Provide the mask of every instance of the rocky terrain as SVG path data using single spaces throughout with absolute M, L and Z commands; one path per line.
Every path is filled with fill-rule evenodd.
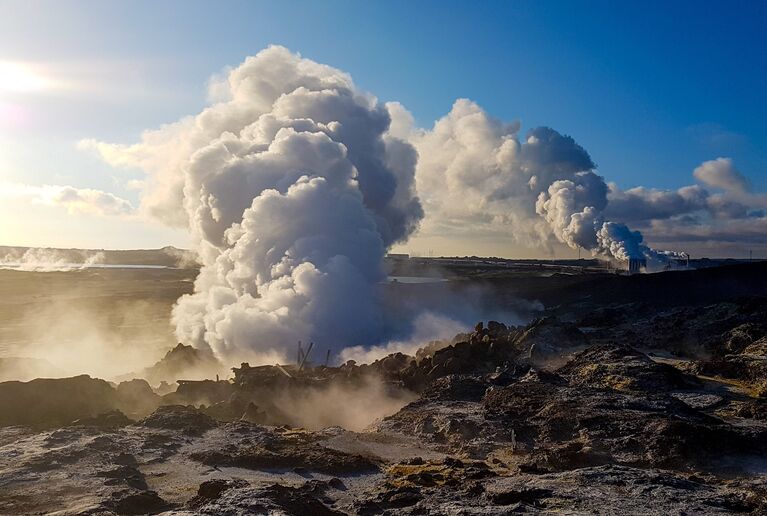
M 635 284 L 634 295 L 593 296 L 600 287 L 581 286 L 579 295 L 563 290 L 560 303 L 546 302 L 547 309 L 527 325 L 513 326 L 491 321 L 477 324 L 474 331 L 426 346 L 413 356 L 394 354 L 370 364 L 347 363 L 337 367 L 288 365 L 234 368 L 235 380 L 180 381 L 177 387 L 134 379 L 114 384 L 86 376 L 0 383 L 0 514 L 427 514 L 766 514 L 767 510 L 767 302 L 760 263 L 693 273 L 718 277 L 705 295 L 654 300 L 649 284 L 677 281 L 672 273 L 623 278 Z M 323 424 L 350 402 L 343 396 L 371 392 L 392 406 L 366 427 L 354 430 Z M 209 361 L 181 345 L 147 373 L 157 374 L 190 360 Z M 308 404 L 327 417 L 305 418 Z

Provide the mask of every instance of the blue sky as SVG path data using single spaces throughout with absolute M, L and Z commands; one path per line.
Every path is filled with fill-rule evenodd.
M 368 2 L 334 1 L 313 2 L 79 1 L 5 1 L 0 2 L 0 60 L 57 68 L 89 85 L 47 95 L 0 91 L 0 103 L 25 109 L 20 123 L 0 123 L 0 179 L 25 184 L 63 184 L 107 190 L 135 202 L 135 192 L 126 190 L 111 168 L 75 147 L 80 138 L 131 143 L 143 131 L 197 112 L 206 104 L 207 78 L 272 43 L 281 44 L 309 58 L 348 71 L 359 86 L 385 101 L 396 100 L 405 105 L 425 128 L 447 112 L 456 98 L 469 97 L 499 119 L 522 121 L 523 131 L 544 124 L 571 136 L 589 151 L 601 174 L 625 188 L 641 185 L 673 189 L 690 183 L 692 170 L 703 161 L 728 156 L 759 191 L 767 190 L 767 101 L 767 3 L 763 2 L 464 2 Z M 37 221 L 40 231 L 33 237 L 21 230 L 21 218 L 5 208 L 0 236 L 8 244 L 94 245 L 101 237 L 107 246 L 161 245 L 164 239 L 183 245 L 179 233 L 137 225 L 123 228 L 125 236 L 119 238 L 107 223 L 95 222 L 63 235 L 75 223 Z M 0 114 L 9 118 L 10 108 Z

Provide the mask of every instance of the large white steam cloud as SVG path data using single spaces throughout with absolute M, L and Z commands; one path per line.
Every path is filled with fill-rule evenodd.
M 407 239 L 423 214 L 414 189 L 416 154 L 411 145 L 388 134 L 390 114 L 374 97 L 357 89 L 346 73 L 305 59 L 281 47 L 271 47 L 246 60 L 215 86 L 216 94 L 226 98 L 196 116 L 145 135 L 141 143 L 128 147 L 89 142 L 107 158 L 117 162 L 137 163 L 150 171 L 145 207 L 167 221 L 187 224 L 198 246 L 203 265 L 193 293 L 180 299 L 173 312 L 179 338 L 199 346 L 209 345 L 220 356 L 260 361 L 283 359 L 297 340 L 314 341 L 324 349 L 374 342 L 383 329 L 374 288 L 383 279 L 381 265 L 384 254 L 393 243 Z

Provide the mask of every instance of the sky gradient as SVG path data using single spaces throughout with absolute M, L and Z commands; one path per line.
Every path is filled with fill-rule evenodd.
M 693 171 L 704 162 L 727 156 L 748 179 L 754 192 L 767 191 L 767 101 L 767 4 L 760 2 L 724 3 L 694 2 L 618 4 L 603 2 L 266 2 L 51 2 L 3 0 L 0 9 L 0 245 L 126 248 L 190 245 L 185 232 L 146 218 L 126 217 L 111 198 L 95 198 L 99 212 L 79 208 L 94 199 L 72 199 L 62 191 L 38 191 L 45 185 L 62 185 L 110 193 L 137 206 L 140 198 L 131 183 L 142 178 L 142 171 L 111 167 L 77 143 L 87 139 L 124 143 L 138 142 L 142 132 L 199 112 L 208 102 L 208 79 L 271 44 L 281 44 L 303 56 L 347 71 L 361 89 L 374 93 L 382 102 L 399 101 L 412 113 L 418 126 L 428 128 L 449 111 L 457 98 L 470 98 L 497 119 L 522 122 L 522 133 L 542 124 L 572 137 L 588 151 L 600 174 L 624 189 L 641 186 L 673 190 L 691 183 Z M 542 251 L 499 243 L 494 254 L 509 256 L 545 255 Z M 437 249 L 437 254 L 474 254 L 470 244 L 457 241 Z M 710 249 L 710 254 L 748 255 L 745 249 L 730 246 Z M 401 249 L 424 253 L 434 244 L 416 240 Z M 16 193 L 25 187 L 35 192 L 36 203 Z

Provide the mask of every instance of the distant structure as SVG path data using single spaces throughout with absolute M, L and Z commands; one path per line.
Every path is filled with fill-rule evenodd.
M 405 261 L 409 259 L 409 255 L 408 254 L 398 253 L 390 253 L 386 255 L 386 259 L 397 261 Z
M 646 270 L 647 262 L 645 258 L 629 258 L 627 266 L 627 272 L 630 274 L 637 274 L 642 272 L 645 268 Z

